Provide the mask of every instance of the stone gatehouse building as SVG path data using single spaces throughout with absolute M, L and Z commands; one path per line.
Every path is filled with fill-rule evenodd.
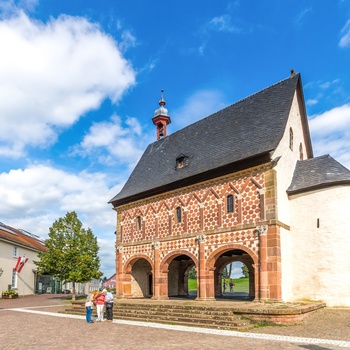
M 157 140 L 149 145 L 123 188 L 110 202 L 117 213 L 116 246 L 116 296 L 126 298 L 151 296 L 156 299 L 166 299 L 170 296 L 188 295 L 188 272 L 194 265 L 197 272 L 197 300 L 213 300 L 222 294 L 221 283 L 223 270 L 228 263 L 239 261 L 245 264 L 249 271 L 249 296 L 254 300 L 291 301 L 308 298 L 322 300 L 331 305 L 350 305 L 350 263 L 346 251 L 350 241 L 346 219 L 350 201 L 350 171 L 328 155 L 314 158 L 308 124 L 300 75 L 293 72 L 290 77 L 248 97 L 172 134 L 167 136 L 167 125 L 171 122 L 163 95 L 152 120 L 155 125 Z

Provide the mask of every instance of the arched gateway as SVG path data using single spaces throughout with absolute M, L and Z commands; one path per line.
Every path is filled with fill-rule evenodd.
M 152 120 L 156 127 L 156 141 L 148 146 L 122 190 L 110 202 L 117 213 L 116 246 L 116 293 L 119 298 L 148 297 L 159 299 L 188 295 L 187 283 L 189 271 L 195 266 L 197 278 L 197 300 L 211 300 L 222 296 L 222 274 L 226 265 L 233 262 L 244 263 L 249 270 L 249 298 L 258 300 L 287 301 L 320 295 L 334 303 L 340 300 L 347 304 L 348 296 L 341 292 L 344 288 L 333 288 L 339 296 L 339 300 L 322 293 L 311 269 L 300 270 L 299 264 L 317 266 L 318 262 L 312 261 L 313 257 L 322 257 L 325 240 L 315 240 L 321 233 L 342 220 L 330 218 L 324 186 L 338 186 L 340 180 L 344 191 L 349 188 L 350 172 L 330 157 L 313 158 L 312 148 L 304 102 L 300 75 L 293 72 L 291 76 L 173 134 L 167 134 L 167 127 L 171 122 L 163 95 Z M 323 286 L 332 275 L 323 273 L 324 268 L 318 272 Z M 309 242 L 315 251 L 312 256 L 307 253 L 308 246 L 300 246 L 301 241 Z M 324 198 L 316 208 L 314 195 Z M 342 249 L 347 245 L 339 243 L 336 249 Z M 326 245 L 335 247 L 336 239 Z M 333 232 L 340 241 L 338 230 Z M 345 265 L 338 268 L 347 272 Z M 328 190 L 335 193 L 336 187 Z

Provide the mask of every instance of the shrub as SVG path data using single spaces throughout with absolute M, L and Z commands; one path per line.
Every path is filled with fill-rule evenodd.
M 2 296 L 7 296 L 18 297 L 18 292 L 14 290 L 7 290 L 3 292 L 2 291 Z

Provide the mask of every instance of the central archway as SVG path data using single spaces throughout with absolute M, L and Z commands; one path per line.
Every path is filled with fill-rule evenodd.
M 213 292 L 215 298 L 221 298 L 236 300 L 254 300 L 257 294 L 258 280 L 258 271 L 256 271 L 255 266 L 257 266 L 257 256 L 250 250 L 237 244 L 231 244 L 218 249 L 212 253 L 207 262 L 207 269 L 212 272 Z M 226 266 L 234 262 L 241 262 L 247 267 L 249 274 L 248 289 L 243 292 L 232 292 L 228 286 L 227 293 L 224 293 L 223 288 L 223 273 Z M 228 283 L 232 276 L 226 276 L 226 280 Z

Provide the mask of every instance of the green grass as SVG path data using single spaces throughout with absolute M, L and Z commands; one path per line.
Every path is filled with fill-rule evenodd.
M 234 291 L 237 292 L 248 292 L 249 290 L 249 278 L 241 278 L 237 279 L 233 279 L 235 284 Z M 188 282 L 188 289 L 191 290 L 197 290 L 197 280 L 195 279 L 189 279 Z M 229 291 L 229 279 L 227 279 L 227 286 L 226 291 Z

